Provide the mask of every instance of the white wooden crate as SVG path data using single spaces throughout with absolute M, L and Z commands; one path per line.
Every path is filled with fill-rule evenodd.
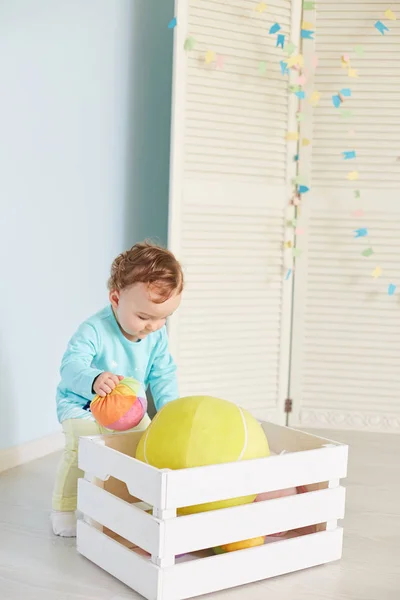
M 347 446 L 278 425 L 262 423 L 274 455 L 268 458 L 174 471 L 156 469 L 133 458 L 141 433 L 114 434 L 80 439 L 79 464 L 86 477 L 79 482 L 78 509 L 84 514 L 78 525 L 77 547 L 80 553 L 150 600 L 180 600 L 213 592 L 337 560 L 341 557 L 343 532 L 336 522 L 344 517 L 345 491 L 338 481 L 347 474 Z M 307 493 L 235 507 L 185 516 L 176 516 L 176 508 L 207 502 L 287 488 L 306 485 Z M 208 550 L 213 547 L 262 535 L 267 535 L 266 545 L 215 556 Z M 284 538 L 268 537 L 275 533 L 290 530 Z

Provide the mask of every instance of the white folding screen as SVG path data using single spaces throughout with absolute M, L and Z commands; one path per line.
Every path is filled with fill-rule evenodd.
M 302 45 L 306 64 L 318 56 L 318 66 L 314 75 L 312 69 L 305 87 L 307 99 L 316 90 L 322 98 L 314 109 L 306 99 L 301 109 L 306 114 L 302 125 L 303 134 L 311 140 L 311 145 L 300 149 L 300 173 L 308 179 L 310 190 L 304 197 L 298 225 L 305 235 L 298 236 L 297 244 L 303 252 L 296 262 L 295 278 L 291 390 L 294 411 L 291 423 L 305 426 L 390 431 L 400 431 L 400 294 L 389 295 L 389 285 L 400 284 L 400 60 L 400 23 L 384 16 L 389 5 L 383 0 L 373 2 L 336 0 L 318 0 L 316 13 L 307 12 L 304 17 L 315 24 L 315 43 L 308 40 Z M 334 108 L 332 97 L 348 87 L 352 97 L 344 96 L 340 108 Z M 383 36 L 374 25 L 379 19 L 390 29 Z M 356 152 L 356 159 L 345 160 L 343 152 Z M 389 6 L 400 16 L 400 2 Z M 349 180 L 349 173 L 359 172 L 359 179 Z
M 294 409 L 289 422 L 299 426 L 400 431 L 400 403 L 396 397 L 400 387 L 400 295 L 389 296 L 388 285 L 400 283 L 400 204 L 396 201 L 400 188 L 400 62 L 400 26 L 383 15 L 388 6 L 381 0 L 372 3 L 319 0 L 316 9 L 302 13 L 301 1 L 277 0 L 267 7 L 252 0 L 176 0 L 170 211 L 170 246 L 184 264 L 187 284 L 183 306 L 170 325 L 171 346 L 178 363 L 181 394 L 208 393 L 236 401 L 262 418 L 284 421 L 284 401 L 289 387 Z M 276 47 L 276 37 L 268 34 L 272 23 L 279 22 L 286 40 L 299 44 L 301 24 L 304 20 L 315 25 L 315 41 L 305 38 L 300 49 L 306 64 L 305 100 L 301 102 L 300 141 L 307 137 L 311 145 L 285 141 L 285 133 L 297 130 L 298 99 L 288 89 L 288 78 L 281 73 L 280 61 L 288 56 Z M 294 279 L 285 280 L 285 273 L 292 265 L 292 251 L 283 247 L 294 232 L 286 224 L 295 168 L 311 190 L 302 197 L 294 243 L 301 252 L 295 263 Z M 352 95 L 341 94 L 341 108 L 333 107 L 332 96 L 349 89 Z M 383 36 L 373 25 L 380 19 L 390 28 Z M 343 153 L 355 150 L 357 159 L 345 160 Z M 348 180 L 348 173 L 356 171 L 360 179 Z M 368 233 L 355 240 L 356 229 Z M 322 96 L 315 108 L 309 100 Z M 400 16 L 400 4 L 391 9 Z M 292 70 L 291 83 L 298 82 Z
M 171 347 L 178 362 L 181 394 L 212 394 L 232 400 L 251 410 L 257 417 L 283 421 L 283 405 L 287 391 L 290 334 L 291 282 L 285 282 L 284 275 L 291 262 L 290 253 L 284 254 L 284 239 L 293 163 L 290 159 L 294 152 L 285 141 L 286 132 L 295 126 L 296 98 L 288 96 L 288 79 L 282 75 L 279 64 L 283 52 L 276 47 L 276 35 L 267 34 L 271 25 L 271 10 L 287 39 L 299 29 L 300 9 L 295 15 L 289 0 L 277 0 L 264 12 L 256 10 L 257 3 L 249 0 L 178 0 L 176 4 L 175 55 L 174 61 L 170 212 L 170 246 L 183 262 L 187 282 L 183 305 L 170 324 Z

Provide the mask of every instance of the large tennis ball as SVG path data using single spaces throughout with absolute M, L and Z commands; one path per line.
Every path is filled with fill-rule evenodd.
M 166 404 L 158 413 L 141 439 L 137 448 L 136 458 L 158 468 L 178 469 L 239 461 L 269 456 L 269 449 L 267 439 L 261 425 L 246 411 L 232 403 L 221 399 L 205 396 L 195 396 L 183 398 Z M 248 496 L 182 508 L 177 513 L 188 514 L 249 503 L 254 501 L 256 495 Z
M 96 396 L 90 404 L 90 409 L 97 422 L 104 427 L 111 430 L 120 431 L 125 431 L 134 428 L 140 423 L 147 411 L 147 401 L 145 392 L 139 381 L 133 378 L 124 378 L 114 389 L 111 393 L 104 397 Z

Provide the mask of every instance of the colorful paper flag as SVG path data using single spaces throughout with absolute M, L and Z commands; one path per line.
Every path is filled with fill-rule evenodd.
M 388 287 L 388 295 L 390 296 L 394 295 L 394 294 L 396 290 L 397 286 L 391 283 Z
M 224 64 L 225 58 L 223 55 L 217 55 L 216 58 L 216 68 L 218 69 L 222 69 L 224 68 Z
M 293 160 L 294 162 L 298 162 L 299 158 L 299 156 L 297 153 L 295 156 L 294 154 Z
M 297 112 L 296 115 L 297 122 L 302 122 L 304 119 L 305 118 L 303 113 L 299 112 Z
M 287 60 L 287 64 L 288 68 L 292 68 L 293 66 L 298 65 L 299 67 L 303 67 L 304 65 L 304 59 L 303 55 L 299 54 L 298 55 L 292 56 Z
M 360 228 L 354 231 L 355 235 L 354 238 L 364 237 L 368 235 L 368 230 L 365 228 Z
M 302 146 L 305 147 L 310 145 L 311 143 L 310 139 L 304 138 L 302 140 Z
M 390 8 L 386 10 L 384 14 L 385 17 L 390 20 L 396 20 L 397 18 L 394 12 L 390 9 Z
M 354 151 L 346 151 L 342 152 L 343 156 L 345 160 L 355 159 L 356 157 L 356 151 L 352 150 Z
M 282 34 L 278 34 L 276 43 L 276 47 L 280 47 L 283 49 L 284 49 L 285 39 L 285 35 Z
M 295 230 L 296 235 L 303 235 L 304 233 L 304 229 L 302 228 L 297 227 Z
M 374 27 L 383 35 L 385 34 L 385 31 L 389 31 L 389 29 L 383 22 L 379 20 L 375 23 Z
M 314 31 L 306 29 L 301 29 L 301 38 L 303 39 L 307 39 L 314 40 L 313 35 L 314 35 Z
M 354 194 L 355 199 L 359 199 L 360 197 L 360 190 L 356 190 L 355 189 Z
M 216 56 L 214 51 L 210 50 L 208 50 L 205 56 L 205 60 L 206 64 L 210 64 L 215 60 L 215 56 Z
M 335 108 L 339 108 L 341 103 L 340 95 L 336 94 L 332 96 L 332 101 Z
M 313 30 L 315 26 L 311 23 L 306 21 L 303 21 L 302 24 L 302 29 L 305 30 Z
M 298 193 L 301 194 L 307 193 L 309 191 L 309 187 L 305 185 L 300 185 L 298 188 Z
M 311 103 L 316 104 L 318 103 L 321 97 L 321 95 L 318 91 L 314 91 L 311 95 L 309 100 L 310 100 Z
M 349 59 L 346 60 L 345 56 L 342 56 L 341 59 L 341 64 L 342 68 L 348 68 L 350 65 Z
M 303 4 L 303 9 L 306 11 L 310 11 L 315 9 L 315 1 L 313 0 L 309 1 L 304 1 Z
M 318 65 L 318 57 L 317 55 L 313 55 L 311 59 L 311 64 L 314 69 L 316 69 Z
M 300 257 L 302 252 L 299 248 L 295 247 L 294 249 L 293 247 L 292 254 L 293 252 L 293 257 L 296 258 Z
M 345 97 L 351 97 L 351 89 L 349 88 L 344 88 L 340 90 L 340 94 Z
M 286 45 L 286 51 L 288 55 L 294 54 L 293 53 L 296 49 L 296 45 L 292 42 L 288 42 Z
M 171 18 L 171 20 L 168 24 L 168 28 L 170 29 L 174 29 L 176 27 L 177 23 L 177 18 L 175 17 L 174 16 L 172 20 Z
M 256 6 L 255 10 L 260 13 L 264 12 L 265 11 L 267 7 L 266 3 L 262 2 L 261 2 Z
M 352 216 L 358 218 L 360 218 L 364 216 L 364 211 L 361 209 L 357 209 L 359 210 L 353 211 Z
M 297 132 L 288 132 L 286 135 L 286 140 L 289 141 L 298 141 L 299 137 L 299 133 Z
M 265 61 L 262 61 L 259 63 L 258 70 L 261 74 L 265 74 L 267 66 Z
M 288 73 L 289 71 L 287 63 L 284 61 L 280 61 L 280 66 L 282 75 L 284 75 Z
M 351 171 L 353 172 L 349 172 L 347 176 L 347 179 L 351 181 L 354 181 L 359 179 L 359 175 L 358 171 Z
M 379 266 L 377 266 L 372 272 L 372 276 L 375 278 L 377 278 L 381 276 L 382 272 L 382 268 Z
M 195 43 L 196 43 L 194 38 L 192 37 L 187 37 L 184 43 L 184 48 L 186 51 L 190 51 L 194 49 Z
M 348 71 L 348 76 L 352 78 L 356 78 L 358 77 L 358 73 L 356 69 L 353 68 L 349 68 Z
M 270 34 L 274 34 L 281 30 L 281 26 L 277 23 L 273 24 L 275 25 L 272 25 L 269 31 Z
M 305 75 L 303 74 L 301 74 L 298 78 L 297 82 L 299 85 L 303 85 L 305 84 L 307 80 Z
M 304 99 L 305 97 L 305 92 L 301 90 L 302 91 L 299 91 L 295 92 L 295 95 L 300 99 Z
M 292 269 L 288 269 L 288 270 L 285 276 L 285 280 L 288 280 L 290 277 L 292 273 Z
M 364 50 L 363 46 L 359 45 L 358 45 L 354 47 L 354 52 L 359 56 L 363 56 L 364 54 Z
M 362 256 L 366 257 L 370 257 L 374 253 L 372 248 L 368 248 L 366 249 L 362 252 Z
M 341 108 L 340 111 L 340 116 L 344 118 L 350 118 L 353 114 L 352 110 L 346 109 Z

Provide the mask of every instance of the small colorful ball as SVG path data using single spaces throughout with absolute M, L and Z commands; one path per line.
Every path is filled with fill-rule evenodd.
M 117 431 L 126 431 L 135 427 L 140 423 L 147 411 L 147 400 L 145 392 L 140 382 L 133 378 L 128 377 L 123 379 L 114 389 L 111 393 L 104 397 L 96 396 L 91 403 L 90 409 L 97 422 L 107 429 Z

